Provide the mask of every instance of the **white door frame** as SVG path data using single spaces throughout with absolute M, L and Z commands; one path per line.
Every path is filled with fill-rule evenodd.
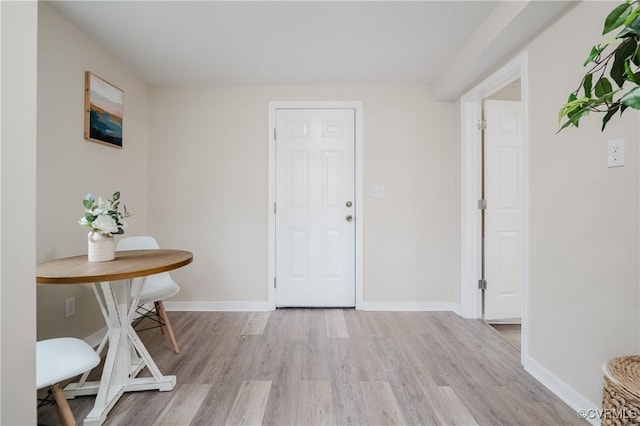
M 273 207 L 275 202 L 275 145 L 274 132 L 277 109 L 353 109 L 355 113 L 355 198 L 354 202 L 355 224 L 355 309 L 362 309 L 363 293 L 363 216 L 364 208 L 363 153 L 363 103 L 359 101 L 270 101 L 269 105 L 268 126 L 268 256 L 268 275 L 267 279 L 268 297 L 268 305 L 270 310 L 275 310 L 276 306 L 274 280 L 276 268 L 275 259 L 275 216 Z
M 481 119 L 482 103 L 488 96 L 517 79 L 521 78 L 521 94 L 523 133 L 524 178 L 521 187 L 524 198 L 523 252 L 524 256 L 522 300 L 522 337 L 521 360 L 525 360 L 528 353 L 528 288 L 529 266 L 529 178 L 528 155 L 528 76 L 527 53 L 524 52 L 460 98 L 461 119 L 461 167 L 462 177 L 461 222 L 461 285 L 460 314 L 466 318 L 481 318 L 481 292 L 478 288 L 478 280 L 480 276 L 481 222 L 477 202 L 480 198 L 481 178 L 481 151 L 480 134 L 476 124 Z

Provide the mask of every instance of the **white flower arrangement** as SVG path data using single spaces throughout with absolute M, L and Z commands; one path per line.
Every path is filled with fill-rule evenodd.
M 90 193 L 85 196 L 82 202 L 85 209 L 85 214 L 79 221 L 80 225 L 89 227 L 92 231 L 110 235 L 124 234 L 124 229 L 128 225 L 124 219 L 130 216 L 130 212 L 127 211 L 126 206 L 123 205 L 124 213 L 119 212 L 120 200 L 120 192 L 114 192 L 112 199 L 103 200 L 100 196 L 96 201 L 94 196 Z

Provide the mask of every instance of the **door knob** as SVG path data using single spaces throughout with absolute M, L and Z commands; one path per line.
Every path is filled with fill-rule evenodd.
M 347 215 L 346 218 L 347 221 L 350 222 L 354 219 L 353 218 L 352 215 Z
M 347 201 L 346 203 L 346 207 L 352 207 L 352 203 L 351 201 Z

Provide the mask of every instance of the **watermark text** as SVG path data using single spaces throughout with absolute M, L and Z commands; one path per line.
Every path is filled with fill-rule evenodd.
M 594 419 L 614 419 L 627 420 L 640 419 L 640 410 L 634 408 L 628 409 L 620 408 L 622 409 L 578 409 L 577 414 L 580 418 L 593 420 Z

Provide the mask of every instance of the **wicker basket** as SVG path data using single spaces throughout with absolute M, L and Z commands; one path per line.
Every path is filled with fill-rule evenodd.
M 602 406 L 603 410 L 601 414 L 602 425 L 608 426 L 613 425 L 619 426 L 626 425 L 640 425 L 640 356 L 636 355 L 615 358 L 603 365 L 604 379 L 603 399 Z

